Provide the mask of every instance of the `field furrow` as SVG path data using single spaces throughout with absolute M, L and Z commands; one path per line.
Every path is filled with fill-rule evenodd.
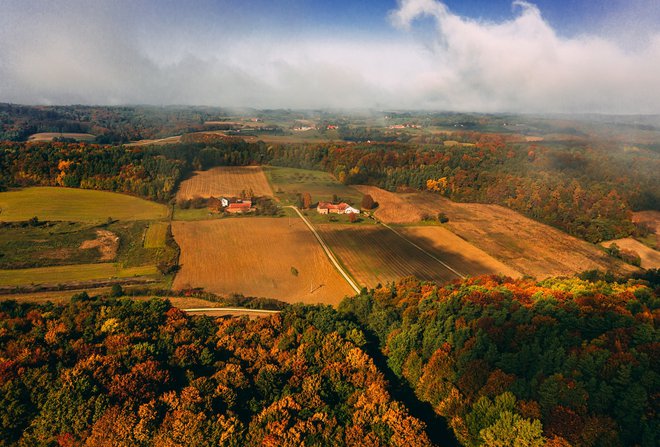
M 319 231 L 324 239 L 360 284 L 369 287 L 374 287 L 378 284 L 385 284 L 407 276 L 415 276 L 421 279 L 442 282 L 458 278 L 457 276 L 436 260 L 390 230 L 382 226 L 358 226 L 330 224 L 318 225 Z
M 176 197 L 179 200 L 187 200 L 197 197 L 207 198 L 210 197 L 233 196 L 238 196 L 243 192 L 248 192 L 251 190 L 254 195 L 259 196 L 272 196 L 273 193 L 267 180 L 260 166 L 226 166 L 224 167 L 217 167 L 204 171 L 196 171 L 192 177 L 182 182 Z

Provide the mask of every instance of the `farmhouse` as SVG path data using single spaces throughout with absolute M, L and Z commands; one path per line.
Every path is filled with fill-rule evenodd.
M 317 212 L 321 214 L 327 214 L 331 213 L 340 214 L 359 214 L 360 210 L 352 207 L 346 203 L 333 204 L 329 202 L 319 202 L 317 206 Z
M 252 211 L 252 201 L 248 200 L 243 200 L 245 201 L 230 203 L 224 210 L 229 213 L 244 213 Z

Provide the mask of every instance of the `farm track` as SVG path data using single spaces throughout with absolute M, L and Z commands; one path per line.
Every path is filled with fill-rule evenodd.
M 295 210 L 298 215 L 312 232 L 323 249 L 328 258 L 332 263 L 338 271 L 355 291 L 356 293 L 360 293 L 360 289 L 358 286 L 351 278 L 339 263 L 334 255 L 328 246 L 316 230 L 311 224 L 298 209 L 297 207 L 293 206 L 288 207 Z

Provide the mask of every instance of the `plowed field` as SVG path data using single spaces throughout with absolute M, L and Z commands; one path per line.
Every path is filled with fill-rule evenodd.
M 248 192 L 250 190 L 257 196 L 272 196 L 273 193 L 267 180 L 260 166 L 247 166 L 237 167 L 231 166 L 229 167 L 218 167 L 210 169 L 206 171 L 196 171 L 192 177 L 182 182 L 177 195 L 177 200 L 186 200 L 195 197 L 202 197 L 239 196 L 242 191 Z
M 314 236 L 300 219 L 268 218 L 252 218 L 248 219 L 226 219 L 206 221 L 172 222 L 173 235 L 181 248 L 180 264 L 181 268 L 174 281 L 173 289 L 201 287 L 208 291 L 220 294 L 240 293 L 249 296 L 270 297 L 290 302 L 338 304 L 344 296 L 353 295 L 353 291 L 330 263 Z

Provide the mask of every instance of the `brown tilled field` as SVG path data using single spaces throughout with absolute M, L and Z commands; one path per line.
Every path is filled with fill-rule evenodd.
M 248 219 L 227 219 L 207 221 L 173 222 L 172 231 L 181 249 L 180 263 L 181 269 L 174 280 L 173 289 L 201 287 L 208 291 L 220 294 L 240 293 L 249 296 L 269 297 L 291 302 L 338 304 L 344 296 L 353 295 L 353 291 L 330 263 L 313 235 L 300 219 L 268 218 L 252 218 Z
M 316 227 L 324 240 L 338 257 L 360 286 L 374 287 L 378 284 L 384 284 L 395 281 L 407 276 L 415 276 L 420 279 L 443 282 L 459 278 L 459 276 L 452 272 L 431 256 L 413 245 L 409 241 L 387 228 L 381 225 L 360 226 L 336 224 L 323 224 Z M 445 254 L 437 252 L 430 247 L 428 251 L 434 256 L 449 264 L 450 259 L 443 259 Z
M 94 135 L 87 133 L 70 133 L 48 132 L 42 132 L 33 134 L 28 137 L 28 141 L 33 142 L 42 142 L 51 141 L 56 138 L 70 138 L 75 139 L 81 141 L 91 141 L 95 139 Z
M 238 196 L 243 191 L 248 191 L 251 189 L 256 196 L 272 196 L 273 192 L 260 166 L 249 166 L 237 167 L 231 166 L 229 167 L 218 167 L 210 169 L 206 171 L 196 171 L 192 177 L 182 182 L 177 195 L 177 200 L 186 200 L 195 197 L 218 197 L 226 195 L 231 196 Z
M 173 136 L 164 138 L 156 139 L 147 139 L 136 141 L 129 143 L 125 144 L 125 146 L 137 146 L 158 145 L 179 143 L 181 141 L 182 135 L 177 136 Z
M 651 248 L 632 238 L 625 238 L 621 239 L 613 240 L 601 243 L 602 246 L 607 247 L 614 243 L 621 249 L 631 250 L 639 255 L 641 259 L 641 267 L 648 269 L 656 269 L 660 268 L 660 252 Z
M 623 272 L 633 272 L 634 268 L 611 258 L 596 246 L 580 240 L 547 225 L 542 224 L 506 208 L 496 205 L 455 203 L 439 195 L 425 192 L 394 194 L 375 187 L 360 186 L 360 192 L 371 194 L 380 205 L 375 214 L 382 221 L 396 223 L 418 223 L 423 214 L 437 215 L 438 212 L 443 212 L 451 219 L 446 225 L 456 235 L 512 268 L 521 273 L 539 278 L 562 275 L 572 275 L 578 272 L 591 269 L 612 270 Z
M 457 271 L 465 275 L 475 276 L 485 274 L 503 274 L 514 278 L 521 277 L 521 273 L 494 258 L 490 255 L 464 240 L 444 227 L 438 226 L 407 226 L 397 228 L 396 230 L 415 243 L 429 250 Z

